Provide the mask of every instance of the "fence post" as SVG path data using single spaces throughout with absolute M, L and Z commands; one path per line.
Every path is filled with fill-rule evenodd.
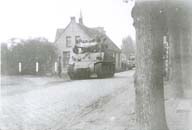
M 36 62 L 36 74 L 39 70 L 39 64 L 40 63 Z
M 19 65 L 19 69 L 18 67 L 19 70 L 19 73 L 21 73 L 22 69 L 22 63 L 20 61 L 18 65 Z
M 56 74 L 58 70 L 56 69 L 58 69 L 58 65 L 57 62 L 55 62 L 54 67 L 55 72 Z

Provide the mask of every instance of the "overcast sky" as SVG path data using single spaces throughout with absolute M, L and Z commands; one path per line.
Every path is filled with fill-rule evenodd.
M 122 38 L 128 35 L 135 36 L 134 29 L 132 25 L 131 10 L 133 6 L 133 2 L 129 3 L 130 4 L 123 3 L 123 0 L 0 0 L 0 42 L 4 42 L 13 37 L 19 38 L 40 37 L 46 37 L 49 41 L 53 42 L 55 38 L 57 28 L 65 28 L 70 21 L 70 16 L 75 16 L 77 21 L 80 14 L 80 10 L 82 10 L 83 20 L 85 25 L 89 27 L 95 27 L 100 26 L 104 28 L 108 36 L 119 46 L 121 45 Z

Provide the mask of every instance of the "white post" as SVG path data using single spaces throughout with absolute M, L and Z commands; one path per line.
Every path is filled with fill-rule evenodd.
M 22 70 L 22 64 L 23 63 L 19 62 L 19 72 L 23 71 Z
M 39 64 L 40 63 L 36 62 L 36 72 L 40 71 L 39 70 Z
M 58 68 L 57 69 L 58 65 L 56 61 L 55 64 L 54 69 L 55 67 L 55 72 L 59 71 L 57 70 Z

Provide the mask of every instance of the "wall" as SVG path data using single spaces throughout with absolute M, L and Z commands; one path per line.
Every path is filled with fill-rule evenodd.
M 76 41 L 75 40 L 75 36 L 81 36 L 79 37 L 83 40 L 91 40 L 91 38 L 79 27 L 78 23 L 76 23 L 75 19 L 71 19 L 71 21 L 67 27 L 66 27 L 64 32 L 62 33 L 61 37 L 57 40 L 56 44 L 58 48 L 58 55 L 62 57 L 60 58 L 63 59 L 63 51 L 66 52 L 70 52 L 73 46 L 74 46 Z M 72 47 L 67 47 L 66 44 L 66 36 L 71 36 L 72 46 Z M 60 61 L 62 61 L 62 65 L 63 71 L 66 71 L 66 67 L 63 67 L 63 60 Z

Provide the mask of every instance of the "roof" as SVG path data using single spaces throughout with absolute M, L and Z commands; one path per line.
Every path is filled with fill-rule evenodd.
M 84 26 L 86 25 L 78 24 L 81 29 L 85 31 L 84 32 L 92 38 L 95 39 L 97 37 L 102 37 L 106 38 L 103 44 L 107 44 L 110 48 L 110 49 L 118 52 L 122 52 L 121 51 L 113 41 L 104 33 L 98 30 L 96 29 L 98 28 L 91 28 Z
M 111 50 L 113 50 L 117 52 L 121 52 L 121 51 L 113 41 L 104 33 L 100 31 L 96 28 L 92 28 L 86 27 L 86 26 L 82 24 L 76 23 L 88 36 L 94 39 L 97 37 L 105 37 L 106 40 L 105 40 L 103 44 L 107 44 Z M 65 29 L 57 29 L 55 41 L 56 43 L 58 39 L 59 40 L 62 35 L 68 27 L 69 26 L 71 22 L 70 22 Z
M 71 21 L 64 29 L 62 28 L 57 29 L 56 33 L 55 42 L 55 43 L 60 39 L 62 35 L 69 26 L 71 23 Z
M 64 29 L 57 29 L 56 33 L 55 42 L 59 39 L 64 31 Z

